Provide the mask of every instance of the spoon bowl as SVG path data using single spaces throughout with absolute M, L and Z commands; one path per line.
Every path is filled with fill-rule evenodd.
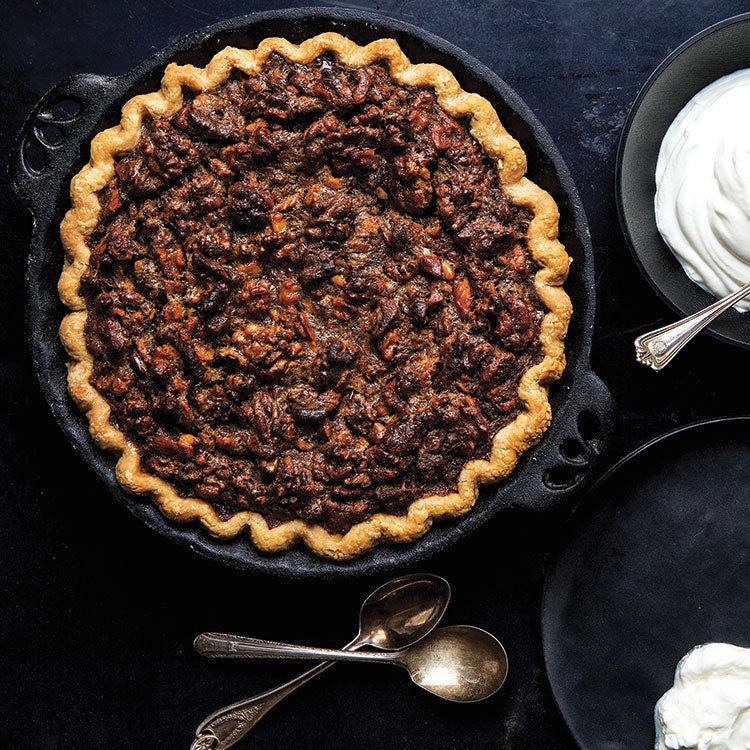
M 367 645 L 384 650 L 401 650 L 413 644 L 431 632 L 442 619 L 450 600 L 451 593 L 449 584 L 441 577 L 429 574 L 414 574 L 395 579 L 376 589 L 364 602 L 360 611 L 360 621 L 357 645 Z
M 489 697 L 499 690 L 504 683 L 508 672 L 508 660 L 504 647 L 493 635 L 481 629 L 469 626 L 452 626 L 439 629 L 404 651 L 399 663 L 408 670 L 414 683 L 426 690 L 444 699 L 456 702 L 475 702 Z

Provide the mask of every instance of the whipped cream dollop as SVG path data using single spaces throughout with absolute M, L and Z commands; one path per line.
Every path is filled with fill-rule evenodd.
M 658 701 L 656 708 L 656 750 L 748 750 L 750 746 L 750 649 L 722 643 L 711 643 L 694 648 L 678 664 L 673 687 Z
M 750 282 L 750 126 L 750 68 L 720 78 L 693 97 L 671 124 L 662 142 L 657 162 L 655 208 L 657 226 L 666 243 L 677 257 L 692 280 L 719 298 Z M 750 311 L 750 299 L 746 298 L 735 306 L 740 311 Z

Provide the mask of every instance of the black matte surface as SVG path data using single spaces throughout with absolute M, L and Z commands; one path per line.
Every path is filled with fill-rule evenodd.
M 236 630 L 263 637 L 341 645 L 351 638 L 358 601 L 384 577 L 324 583 L 284 581 L 233 570 L 202 558 L 152 532 L 119 505 L 76 453 L 50 413 L 33 371 L 25 322 L 23 276 L 31 234 L 29 215 L 10 204 L 7 178 L 0 173 L 2 238 L 0 313 L 0 505 L 0 666 L 3 678 L 0 736 L 7 749 L 76 750 L 82 748 L 186 750 L 197 722 L 218 706 L 274 684 L 300 667 L 276 662 L 233 665 L 201 661 L 189 651 L 191 638 L 203 628 Z M 503 0 L 387 0 L 377 3 L 349 0 L 347 5 L 370 8 L 432 31 L 476 57 L 510 84 L 543 123 L 570 168 L 589 220 L 596 258 L 597 315 L 593 335 L 592 362 L 619 402 L 614 434 L 603 468 L 649 438 L 701 418 L 749 412 L 748 352 L 704 336 L 690 344 L 659 376 L 633 361 L 632 337 L 675 318 L 640 275 L 620 233 L 614 197 L 614 168 L 617 140 L 631 103 L 651 72 L 669 52 L 702 28 L 748 8 L 745 1 L 674 0 L 654 4 L 569 0 L 547 3 Z M 545 560 L 558 539 L 566 507 L 544 515 L 520 510 L 502 514 L 425 566 L 450 579 L 455 592 L 446 620 L 487 626 L 505 642 L 512 669 L 499 696 L 476 706 L 452 706 L 416 690 L 400 670 L 343 664 L 267 716 L 243 747 L 468 750 L 574 750 L 575 745 L 556 710 L 542 666 L 539 611 Z M 13 137 L 39 96 L 62 78 L 84 72 L 121 76 L 165 45 L 207 24 L 252 11 L 283 7 L 283 2 L 149 0 L 81 2 L 31 2 L 7 4 L 0 28 L 0 148 L 7 159 Z M 94 534 L 92 515 L 109 534 Z
M 594 307 L 593 252 L 580 199 L 566 167 L 547 133 L 515 93 L 481 63 L 435 36 L 381 15 L 343 9 L 313 9 L 261 13 L 222 22 L 171 45 L 125 76 L 114 78 L 86 74 L 65 79 L 45 94 L 23 127 L 12 155 L 12 186 L 35 220 L 27 268 L 28 319 L 34 363 L 43 390 L 57 420 L 83 458 L 105 482 L 114 496 L 151 528 L 216 559 L 246 570 L 295 577 L 337 578 L 386 572 L 423 560 L 465 536 L 501 510 L 514 506 L 540 510 L 562 502 L 585 481 L 605 443 L 611 424 L 611 400 L 604 386 L 591 372 L 589 363 Z M 297 42 L 331 28 L 362 44 L 383 37 L 394 37 L 413 62 L 437 62 L 448 66 L 468 90 L 482 93 L 493 102 L 507 128 L 520 140 L 528 156 L 530 177 L 550 191 L 560 209 L 560 236 L 574 262 L 566 286 L 576 311 L 566 339 L 567 365 L 564 377 L 554 385 L 549 396 L 556 418 L 540 443 L 525 454 L 511 477 L 497 488 L 485 488 L 474 511 L 456 520 L 439 524 L 420 540 L 408 545 L 381 545 L 354 561 L 343 564 L 319 559 L 302 546 L 272 557 L 256 550 L 245 534 L 231 541 L 214 540 L 197 524 L 170 523 L 153 503 L 125 494 L 115 479 L 115 458 L 92 444 L 86 420 L 67 395 L 67 356 L 58 337 L 57 324 L 64 313 L 56 290 L 63 250 L 58 236 L 60 221 L 70 205 L 67 193 L 70 176 L 86 158 L 91 137 L 106 123 L 117 122 L 122 104 L 136 92 L 154 90 L 166 64 L 172 60 L 202 65 L 227 44 L 251 46 L 266 36 L 283 36 Z M 43 131 L 54 121 L 59 129 L 60 144 L 51 148 Z M 65 102 L 78 111 L 63 120 L 56 114 Z M 579 421 L 583 418 L 597 426 L 581 435 Z M 577 449 L 571 458 L 560 450 L 566 440 Z M 35 169 L 29 150 L 34 146 L 42 158 Z
M 542 618 L 546 665 L 551 685 L 572 731 L 584 750 L 627 750 L 654 746 L 653 709 L 657 699 L 671 687 L 677 662 L 694 646 L 713 641 L 750 647 L 750 460 L 750 418 L 706 423 L 672 433 L 629 458 L 594 486 L 564 542 L 560 556 L 551 569 L 545 593 Z
M 624 128 L 618 155 L 617 198 L 625 236 L 637 262 L 658 294 L 681 315 L 691 314 L 714 302 L 716 298 L 691 281 L 684 272 L 680 263 L 662 239 L 656 224 L 653 200 L 655 189 L 654 175 L 661 142 L 669 126 L 680 111 L 699 91 L 719 78 L 750 66 L 750 14 L 744 14 L 706 30 L 677 49 L 660 65 L 645 85 L 634 104 Z M 707 331 L 723 340 L 750 348 L 750 316 L 731 309 L 708 326 Z

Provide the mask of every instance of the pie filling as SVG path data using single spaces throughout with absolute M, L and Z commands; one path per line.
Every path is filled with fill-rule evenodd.
M 99 224 L 89 238 L 90 264 L 80 283 L 87 306 L 86 344 L 95 361 L 91 383 L 111 407 L 110 421 L 139 448 L 142 469 L 171 483 L 182 496 L 203 499 L 222 520 L 247 509 L 261 513 L 271 525 L 297 518 L 339 534 L 379 512 L 401 515 L 416 498 L 455 492 L 459 473 L 469 459 L 489 457 L 492 437 L 519 414 L 518 385 L 521 375 L 543 357 L 537 336 L 545 308 L 534 289 L 535 266 L 525 242 L 531 213 L 510 203 L 500 184 L 497 169 L 462 123 L 442 111 L 432 90 L 398 85 L 381 64 L 349 68 L 327 55 L 302 66 L 273 53 L 256 77 L 235 72 L 218 89 L 186 96 L 183 108 L 170 119 L 145 119 L 137 148 L 116 158 L 116 175 L 101 194 Z

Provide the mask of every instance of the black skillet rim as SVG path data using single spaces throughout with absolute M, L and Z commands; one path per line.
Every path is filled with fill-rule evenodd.
M 55 176 L 59 184 L 55 195 L 29 196 L 14 179 L 15 192 L 33 211 L 38 206 L 27 275 L 28 321 L 35 368 L 49 406 L 76 450 L 122 504 L 149 527 L 213 560 L 241 569 L 291 578 L 344 578 L 381 573 L 421 561 L 467 535 L 504 507 L 546 508 L 564 500 L 585 481 L 609 435 L 613 402 L 606 388 L 590 370 L 589 360 L 594 314 L 593 251 L 583 208 L 572 178 L 551 138 L 517 94 L 487 67 L 447 41 L 404 22 L 369 12 L 338 9 L 303 8 L 254 14 L 225 20 L 186 36 L 164 48 L 129 73 L 112 80 L 112 90 L 104 92 L 105 104 L 74 145 L 81 149 L 99 129 L 113 123 L 106 120 L 149 79 L 173 58 L 199 57 L 211 43 L 220 48 L 236 41 L 219 40 L 223 36 L 253 35 L 253 30 L 270 25 L 304 25 L 304 37 L 313 35 L 315 23 L 356 37 L 394 36 L 416 61 L 420 49 L 434 60 L 447 62 L 464 86 L 487 95 L 497 107 L 506 126 L 520 138 L 528 154 L 531 176 L 554 195 L 561 207 L 561 234 L 575 260 L 567 288 L 574 302 L 574 315 L 567 343 L 569 366 L 561 381 L 553 386 L 551 400 L 557 416 L 542 441 L 523 456 L 513 475 L 496 490 L 487 491 L 468 515 L 436 525 L 421 539 L 406 545 L 382 544 L 356 560 L 340 563 L 319 559 L 300 546 L 272 556 L 257 551 L 244 536 L 229 542 L 213 539 L 197 524 L 179 525 L 165 519 L 153 503 L 125 494 L 114 479 L 114 458 L 92 444 L 83 418 L 70 400 L 59 367 L 60 345 L 56 333 L 45 328 L 45 296 L 49 308 L 51 289 L 45 288 L 39 267 L 45 256 L 44 240 L 57 225 L 67 202 L 64 189 L 83 161 L 81 155 Z M 571 439 L 581 445 L 581 454 L 568 459 L 560 446 Z M 547 480 L 548 469 L 564 471 L 564 480 Z M 21 135 L 30 128 L 31 116 Z M 538 159 L 539 174 L 533 174 Z
M 695 52 L 694 47 L 715 33 L 736 24 L 750 22 L 750 11 L 720 21 L 696 33 L 677 47 L 656 67 L 640 90 L 632 104 L 619 138 L 615 169 L 615 196 L 619 220 L 626 243 L 639 270 L 658 297 L 680 316 L 691 314 L 716 301 L 716 297 L 710 294 L 689 279 L 671 251 L 659 236 L 660 247 L 639 248 L 631 235 L 625 204 L 628 200 L 623 186 L 625 153 L 635 119 L 658 79 L 681 56 Z M 750 330 L 741 330 L 748 327 L 748 315 L 730 309 L 705 328 L 706 333 L 717 339 L 735 346 L 750 348 Z M 656 250 L 680 280 L 677 301 L 666 293 L 647 266 L 644 260 Z

